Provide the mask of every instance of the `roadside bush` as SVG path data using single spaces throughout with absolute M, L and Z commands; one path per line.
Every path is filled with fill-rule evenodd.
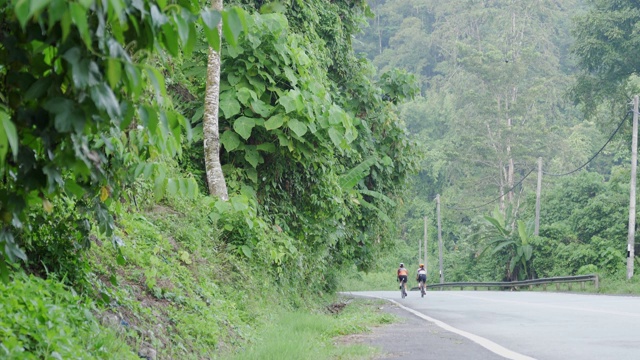
M 5 359 L 134 359 L 138 358 L 127 345 L 118 339 L 113 331 L 100 326 L 91 312 L 92 304 L 66 288 L 59 282 L 16 273 L 12 282 L 7 284 L 0 282 L 0 358 Z
M 90 245 L 89 235 L 91 230 L 91 223 L 84 215 L 87 211 L 86 206 L 68 198 L 60 197 L 49 203 L 51 207 L 47 209 L 41 208 L 29 213 L 21 231 L 17 233 L 18 242 L 25 251 L 27 258 L 24 264 L 27 271 L 44 278 L 53 277 L 80 290 L 86 285 L 86 274 L 90 271 L 89 266 L 83 253 Z

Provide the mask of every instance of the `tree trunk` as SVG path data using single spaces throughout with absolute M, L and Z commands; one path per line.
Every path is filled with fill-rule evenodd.
M 208 56 L 206 88 L 203 121 L 204 147 L 206 172 L 207 182 L 210 195 L 218 197 L 224 200 L 228 200 L 228 194 L 225 180 L 220 161 L 220 143 L 218 118 L 219 110 L 219 96 L 221 64 L 220 54 L 210 47 Z M 213 9 L 220 11 L 222 10 L 222 0 L 214 0 L 212 4 Z M 218 37 L 221 33 L 221 22 L 218 26 Z

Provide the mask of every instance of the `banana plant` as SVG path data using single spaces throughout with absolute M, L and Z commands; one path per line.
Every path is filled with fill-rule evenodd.
M 489 249 L 491 255 L 495 255 L 501 252 L 506 252 L 509 259 L 506 265 L 506 278 L 509 280 L 518 280 L 520 273 L 526 278 L 530 278 L 530 265 L 534 250 L 531 241 L 533 234 L 532 226 L 527 224 L 521 220 L 516 221 L 517 226 L 515 229 L 510 225 L 515 223 L 505 216 L 496 208 L 491 216 L 485 215 L 484 217 L 489 226 L 485 228 L 482 234 L 480 234 L 480 239 L 486 243 L 479 256 L 483 256 Z M 509 214 L 512 212 L 508 211 L 505 213 Z

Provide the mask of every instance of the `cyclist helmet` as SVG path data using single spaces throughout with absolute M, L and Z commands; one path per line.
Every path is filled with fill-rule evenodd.
M 400 263 L 400 267 L 403 267 L 405 265 L 402 263 Z
M 424 264 L 420 264 L 419 267 L 422 268 L 424 267 Z

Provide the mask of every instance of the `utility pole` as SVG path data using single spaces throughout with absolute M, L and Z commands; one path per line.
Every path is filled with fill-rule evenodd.
M 628 226 L 627 260 L 627 279 L 629 280 L 633 276 L 634 270 L 634 263 L 635 253 L 634 255 L 635 237 L 636 209 L 636 179 L 637 165 L 638 119 L 639 97 L 636 95 L 633 102 L 633 116 L 632 139 L 632 157 L 631 170 L 630 193 L 629 219 Z
M 418 241 L 418 254 L 417 259 L 419 264 L 420 262 L 422 257 L 421 246 L 422 248 L 422 243 L 419 239 Z
M 427 226 L 428 220 L 426 215 L 424 218 L 424 258 L 425 270 L 428 269 L 427 260 L 427 243 L 428 245 L 427 238 L 428 240 L 427 231 Z
M 437 224 L 438 228 L 439 256 L 439 267 L 440 283 L 444 283 L 443 266 L 443 249 L 442 242 L 441 227 L 440 204 L 440 196 L 439 193 L 436 197 L 437 209 Z
M 540 207 L 541 195 L 542 173 L 542 157 L 538 157 L 538 171 L 537 186 L 536 197 L 535 218 L 534 235 L 537 236 L 539 235 L 540 217 Z

